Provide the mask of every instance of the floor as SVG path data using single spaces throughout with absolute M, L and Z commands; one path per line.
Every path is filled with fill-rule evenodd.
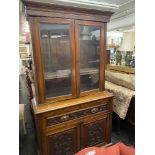
M 129 146 L 135 146 L 135 126 L 130 124 L 130 123 L 125 120 L 120 120 L 120 130 L 118 130 L 117 120 L 118 116 L 117 118 L 116 114 L 113 114 L 112 129 L 112 135 L 111 142 L 114 144 L 121 141 L 122 142 L 125 144 Z
M 19 100 L 20 104 L 25 104 L 26 121 L 26 127 L 27 133 L 25 136 L 23 133 L 23 129 L 22 124 L 23 123 L 19 122 L 19 154 L 22 155 L 37 155 L 37 142 L 36 138 L 34 125 L 33 120 L 33 118 L 30 109 L 30 102 L 28 97 L 28 93 L 26 85 L 26 80 L 25 75 L 21 75 L 19 79 L 20 79 L 19 88 Z
M 28 93 L 27 91 L 25 75 L 21 75 L 20 78 L 19 89 L 20 87 L 19 94 L 19 100 L 20 104 L 25 104 L 26 120 L 26 125 L 27 135 L 24 135 L 23 132 L 22 124 L 23 123 L 19 122 L 19 154 L 22 155 L 37 155 L 37 141 L 35 133 L 34 123 L 33 122 L 33 118 L 30 109 L 30 102 L 28 98 Z M 121 123 L 120 128 L 120 132 L 118 132 L 118 130 L 116 121 L 116 117 L 117 116 L 113 115 L 113 125 L 111 142 L 114 144 L 120 141 L 121 141 L 127 145 L 130 145 L 135 146 L 135 135 L 134 126 L 127 122 L 122 120 Z

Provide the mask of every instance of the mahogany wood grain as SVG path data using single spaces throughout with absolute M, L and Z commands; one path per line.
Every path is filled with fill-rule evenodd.
M 77 97 L 80 97 L 80 55 L 79 50 L 80 52 L 79 38 L 79 28 L 78 21 L 75 21 L 75 38 L 76 52 L 76 73 L 77 77 L 76 75 L 77 88 L 76 86 Z
M 29 20 L 31 32 L 33 49 L 34 71 L 35 82 L 34 83 L 36 91 L 36 104 L 34 101 L 33 107 L 39 143 L 40 155 L 58 155 L 63 153 L 61 152 L 66 152 L 70 155 L 74 154 L 83 147 L 92 145 L 99 146 L 110 142 L 111 136 L 111 130 L 112 124 L 111 120 L 112 108 L 112 100 L 113 94 L 103 90 L 105 81 L 104 74 L 105 69 L 106 35 L 107 28 L 106 27 L 108 21 L 113 13 L 105 11 L 97 11 L 97 10 L 63 6 L 43 3 L 26 0 L 23 0 L 26 9 L 27 19 Z M 71 90 L 72 94 L 50 98 L 46 98 L 45 80 L 44 73 L 44 62 L 41 50 L 41 44 L 40 23 L 61 24 L 69 24 L 70 44 L 71 66 Z M 80 94 L 80 58 L 79 35 L 79 25 L 98 26 L 101 28 L 100 37 L 100 61 L 99 84 L 99 89 L 94 89 Z M 96 136 L 93 139 L 92 136 Z
M 25 0 L 23 0 L 23 2 L 26 7 L 26 12 L 28 16 L 32 16 L 47 17 L 54 17 L 63 18 L 76 19 L 83 20 L 96 21 L 105 22 L 109 22 L 109 20 L 111 16 L 114 12 L 104 11 L 89 9 L 85 8 L 81 8 L 70 6 L 66 6 L 50 4 L 44 3 L 36 2 Z
M 99 87 L 101 91 L 104 91 L 105 89 L 105 59 L 106 45 L 106 23 L 104 23 L 101 28 L 101 33 L 100 48 L 101 48 L 100 51 L 100 80 Z
M 59 134 L 65 134 L 67 130 L 69 130 L 73 128 L 76 129 L 77 139 L 76 137 L 76 142 L 77 144 L 74 149 L 78 151 L 79 150 L 83 148 L 85 146 L 89 146 L 89 144 L 88 131 L 90 135 L 90 131 L 94 135 L 102 136 L 102 133 L 100 129 L 101 127 L 103 128 L 104 136 L 103 141 L 101 138 L 98 140 L 92 141 L 91 144 L 97 146 L 105 144 L 109 142 L 110 142 L 111 132 L 111 123 L 112 103 L 111 105 L 112 94 L 106 92 L 107 96 L 99 94 L 96 94 L 96 98 L 91 98 L 93 97 L 92 95 L 90 99 L 87 95 L 87 97 L 75 99 L 69 100 L 63 102 L 66 102 L 64 106 L 61 105 L 64 103 L 53 104 L 55 105 L 51 106 L 52 110 L 48 111 L 47 112 L 44 108 L 45 111 L 37 114 L 35 116 L 39 118 L 37 122 L 39 126 L 40 135 L 42 148 L 43 155 L 51 155 L 54 153 L 49 153 L 49 149 L 53 149 L 52 147 L 48 148 L 49 143 L 52 143 L 48 139 L 49 135 L 52 138 L 56 133 L 59 138 Z M 72 120 L 67 120 L 63 122 L 53 125 L 47 127 L 47 119 L 53 118 L 56 117 L 61 117 L 63 113 L 63 115 L 67 115 L 70 113 L 74 113 L 74 114 L 78 111 L 86 111 L 91 108 L 92 109 L 104 105 L 107 107 L 106 110 L 102 112 L 92 111 L 93 113 L 90 115 L 81 116 L 77 116 L 77 118 Z M 100 125 L 99 131 L 93 130 L 97 124 L 97 126 Z M 87 128 L 88 124 L 92 124 L 94 128 Z M 100 119 L 102 121 L 103 119 L 104 123 L 105 124 L 100 123 Z M 87 141 L 85 142 L 83 141 L 86 137 Z M 68 105 L 70 101 L 70 106 L 66 106 Z M 92 137 L 91 134 L 90 137 Z M 49 145 L 52 146 L 52 144 Z
M 115 72 L 127 74 L 135 74 L 135 68 L 130 67 L 126 66 L 121 65 L 123 66 L 119 66 L 112 64 L 108 64 L 107 66 L 107 70 L 109 70 L 113 72 Z
M 83 141 L 81 141 L 81 148 L 89 147 L 98 145 L 99 144 L 104 142 L 108 142 L 107 141 L 106 133 L 108 129 L 106 128 L 107 120 L 107 115 L 98 115 L 100 116 L 96 116 L 92 118 L 91 117 L 84 121 L 83 122 L 81 130 L 82 136 Z M 94 137 L 99 137 L 95 139 Z
M 42 80 L 43 78 L 44 73 L 43 71 L 43 67 L 40 66 L 44 65 L 42 63 L 42 58 L 40 46 L 40 38 L 38 29 L 39 29 L 37 21 L 37 19 L 32 17 L 30 20 L 30 27 L 32 39 L 33 54 L 33 58 L 35 65 L 35 75 L 34 73 L 35 77 L 36 87 L 37 98 L 38 103 L 42 103 L 44 100 L 44 81 Z
M 113 97 L 113 94 L 112 94 L 108 92 L 104 91 L 105 92 L 100 92 L 93 94 L 78 98 L 66 100 L 54 102 L 53 103 L 51 102 L 45 104 L 41 104 L 37 106 L 34 105 L 33 107 L 34 109 L 34 113 L 37 114 L 38 114 L 51 111 L 56 110 L 62 108 L 68 107 L 72 107 L 72 106 L 80 104 L 87 101 L 88 102 L 89 102 L 101 99 L 107 99 Z

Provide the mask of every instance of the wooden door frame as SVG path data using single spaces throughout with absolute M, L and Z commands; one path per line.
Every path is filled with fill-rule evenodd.
M 77 81 L 77 88 L 76 93 L 77 91 L 77 97 L 84 96 L 88 94 L 93 93 L 100 91 L 104 91 L 105 89 L 105 81 L 104 83 L 105 77 L 105 73 L 104 68 L 105 70 L 105 64 L 104 62 L 106 54 L 106 23 L 97 22 L 91 21 L 87 21 L 75 20 L 75 36 L 76 52 L 76 69 L 77 77 L 76 75 Z M 97 26 L 101 27 L 100 32 L 100 65 L 99 82 L 99 89 L 95 89 L 88 91 L 80 93 L 80 54 L 79 37 L 79 26 L 82 26 L 80 25 L 87 26 Z
M 33 55 L 35 66 L 35 70 L 36 76 L 35 74 L 36 79 L 37 91 L 38 100 L 37 100 L 39 104 L 41 103 L 45 103 L 51 101 L 65 100 L 66 99 L 75 98 L 76 96 L 76 80 L 75 61 L 75 45 L 74 38 L 75 40 L 74 33 L 74 20 L 70 19 L 53 18 L 39 17 L 31 17 L 30 20 L 31 29 L 33 46 Z M 44 64 L 41 51 L 41 38 L 40 31 L 39 27 L 40 23 L 62 24 L 67 24 L 71 27 L 69 28 L 70 38 L 70 48 L 71 66 L 71 75 L 72 73 L 71 80 L 71 95 L 65 95 L 56 97 L 46 98 L 44 74 Z

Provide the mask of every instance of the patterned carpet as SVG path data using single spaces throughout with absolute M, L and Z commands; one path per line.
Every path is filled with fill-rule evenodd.
M 120 130 L 118 131 L 117 119 L 117 115 L 113 113 L 112 130 L 112 135 L 111 142 L 114 144 L 120 141 L 129 146 L 135 146 L 135 126 L 131 125 L 130 123 L 125 120 L 120 120 Z
M 28 97 L 28 94 L 25 81 L 25 75 L 21 75 L 23 76 L 20 76 L 19 99 L 20 104 L 25 104 L 26 119 L 26 123 L 27 135 L 24 136 L 23 131 L 22 124 L 23 123 L 19 122 L 19 154 L 22 155 L 37 155 L 37 141 L 36 134 L 34 126 L 33 119 L 30 109 L 30 105 Z M 120 131 L 118 134 L 116 119 L 114 114 L 113 119 L 113 125 L 111 142 L 114 144 L 120 141 L 124 142 L 127 145 L 135 145 L 135 137 L 134 126 L 125 121 L 121 121 L 120 130 Z

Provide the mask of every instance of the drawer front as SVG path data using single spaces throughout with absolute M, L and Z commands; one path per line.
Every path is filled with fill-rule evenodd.
M 87 116 L 89 116 L 93 114 L 104 112 L 108 112 L 108 108 L 107 103 L 106 104 L 93 107 L 85 109 L 78 111 L 68 113 L 63 115 L 58 115 L 60 116 L 46 118 L 46 127 L 47 127 L 61 123 L 72 120 Z

